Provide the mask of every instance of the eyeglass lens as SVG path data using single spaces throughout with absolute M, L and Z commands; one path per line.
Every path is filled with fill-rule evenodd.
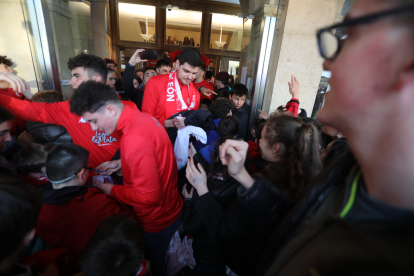
M 320 38 L 322 54 L 324 58 L 329 59 L 334 58 L 337 53 L 339 45 L 339 43 L 338 39 L 333 33 L 329 31 L 326 31 L 321 33 Z

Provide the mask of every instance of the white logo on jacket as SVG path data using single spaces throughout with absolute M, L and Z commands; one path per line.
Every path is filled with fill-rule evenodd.
M 82 117 L 81 117 L 78 123 L 89 123 Z

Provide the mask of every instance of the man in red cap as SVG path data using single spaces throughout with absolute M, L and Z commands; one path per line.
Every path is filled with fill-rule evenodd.
M 216 89 L 217 87 L 217 93 L 219 93 L 221 91 L 226 90 L 230 91 L 231 89 L 229 86 L 229 75 L 227 72 L 223 71 L 218 73 L 217 73 L 215 77 L 215 81 L 214 85 Z

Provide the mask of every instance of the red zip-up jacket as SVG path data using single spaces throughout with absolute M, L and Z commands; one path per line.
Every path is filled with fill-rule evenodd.
M 20 100 L 0 94 L 0 104 L 15 116 L 28 121 L 40 122 L 64 126 L 67 129 L 75 144 L 82 146 L 89 151 L 89 165 L 95 167 L 111 159 L 119 148 L 119 142 L 121 134 L 117 131 L 110 135 L 98 130 L 93 132 L 89 123 L 81 117 L 75 114 L 70 112 L 70 106 L 69 101 L 60 102 L 51 104 L 49 103 L 38 103 Z M 135 108 L 139 112 L 134 103 L 130 102 L 122 102 L 125 104 Z
M 30 101 L 30 99 L 26 97 L 21 93 L 13 90 L 12 88 L 7 88 L 9 89 L 0 89 L 0 94 L 5 95 L 6 95 L 19 99 Z
M 178 190 L 177 182 L 178 174 L 176 161 L 174 155 L 174 151 L 170 140 L 163 126 L 154 118 L 147 114 L 141 113 L 127 106 L 126 105 L 118 121 L 117 130 L 122 131 L 121 146 L 121 161 L 124 185 L 115 185 L 111 191 L 111 196 L 119 201 L 132 206 L 135 213 L 142 224 L 144 230 L 148 232 L 155 233 L 164 229 L 171 224 L 177 219 L 181 212 L 183 202 Z
M 173 113 L 169 114 L 166 113 L 166 108 L 165 104 L 166 102 L 167 86 L 169 78 L 169 74 L 153 76 L 146 85 L 143 99 L 142 108 L 142 112 L 149 114 L 155 118 L 164 126 L 164 121 L 173 115 L 179 112 L 184 110 L 177 111 Z M 184 99 L 188 99 L 188 89 L 193 89 L 195 93 L 196 97 L 196 105 L 193 110 L 199 109 L 200 99 L 200 94 L 191 81 L 190 85 L 183 85 L 181 81 L 178 79 L 179 86 L 182 86 L 181 91 Z

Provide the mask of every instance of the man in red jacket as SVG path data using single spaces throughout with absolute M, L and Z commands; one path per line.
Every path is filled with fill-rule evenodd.
M 146 86 L 142 107 L 142 111 L 151 115 L 157 119 L 165 128 L 174 127 L 180 129 L 185 127 L 184 118 L 167 119 L 173 115 L 182 111 L 198 109 L 200 102 L 200 94 L 196 87 L 192 83 L 200 69 L 198 68 L 204 64 L 200 54 L 195 48 L 187 48 L 182 50 L 175 65 L 177 69 L 169 74 L 156 76 L 152 77 Z M 139 52 L 138 52 L 136 58 L 140 60 Z
M 110 135 L 100 130 L 92 131 L 88 123 L 85 119 L 70 112 L 70 107 L 68 101 L 51 104 L 45 103 L 36 103 L 23 101 L 4 95 L 0 95 L 0 105 L 4 107 L 16 117 L 29 121 L 41 122 L 50 124 L 61 125 L 67 129 L 75 144 L 83 146 L 90 152 L 89 161 L 91 166 L 95 167 L 112 158 L 119 147 L 120 133 L 117 131 Z M 69 58 L 68 67 L 72 72 L 72 78 L 70 82 L 72 86 L 75 90 L 84 82 L 88 80 L 105 83 L 107 78 L 107 68 L 105 63 L 100 57 L 85 54 L 81 54 L 73 58 Z M 0 80 L 6 80 L 17 90 L 24 91 L 27 87 L 25 82 L 12 74 L 8 73 L 0 73 Z M 124 102 L 127 104 L 135 106 L 132 102 Z
M 203 63 L 199 68 L 199 72 L 198 72 L 194 81 L 194 84 L 197 89 L 199 89 L 203 87 L 211 91 L 214 91 L 214 88 L 204 79 L 204 75 L 206 70 L 206 65 Z M 212 100 L 213 100 L 213 94 L 212 92 L 209 96 L 203 95 L 205 94 L 200 95 L 200 101 L 206 98 Z
M 122 132 L 121 145 L 121 160 L 109 162 L 107 168 L 100 168 L 106 171 L 121 166 L 124 185 L 114 185 L 106 183 L 95 182 L 94 185 L 98 186 L 106 193 L 117 200 L 132 206 L 143 227 L 153 275 L 166 275 L 165 256 L 171 238 L 181 222 L 182 199 L 178 192 L 177 181 L 178 173 L 172 145 L 164 128 L 155 118 L 124 105 L 112 92 L 111 88 L 103 84 L 89 81 L 80 86 L 74 94 L 70 103 L 71 111 L 84 118 L 89 122 L 92 130 L 101 129 L 109 135 L 117 130 Z
M 43 203 L 36 229 L 41 239 L 54 248 L 67 248 L 70 257 L 69 264 L 69 269 L 71 273 L 77 272 L 77 262 L 87 242 L 94 232 L 99 223 L 111 215 L 125 212 L 115 200 L 104 194 L 96 187 L 89 188 L 85 186 L 89 175 L 88 156 L 89 154 L 87 150 L 80 146 L 72 144 L 61 144 L 54 147 L 48 154 L 46 161 L 46 170 L 47 176 L 50 182 L 36 186 L 37 190 L 41 192 L 43 196 Z

